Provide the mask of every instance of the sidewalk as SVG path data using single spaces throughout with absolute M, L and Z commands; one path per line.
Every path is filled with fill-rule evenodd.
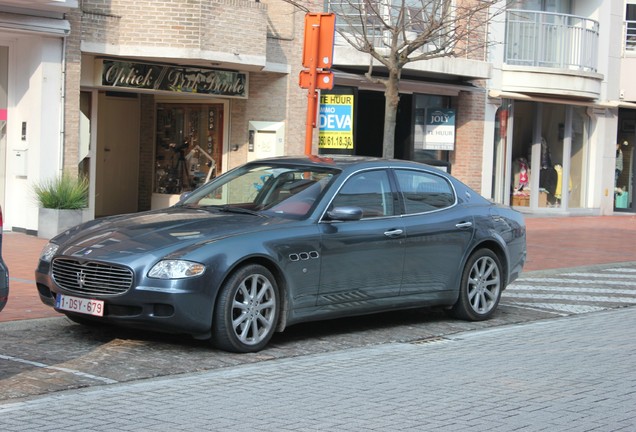
M 636 216 L 621 214 L 616 216 L 570 217 L 526 217 L 528 248 L 528 260 L 523 271 L 530 271 L 636 261 Z M 40 302 L 34 280 L 34 273 L 40 252 L 47 240 L 19 233 L 5 232 L 3 236 L 3 257 L 9 268 L 10 276 L 10 289 L 9 302 L 0 315 L 0 322 L 61 316 Z

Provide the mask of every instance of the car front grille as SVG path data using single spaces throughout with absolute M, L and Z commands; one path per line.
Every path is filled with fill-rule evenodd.
M 63 258 L 58 258 L 53 261 L 52 267 L 54 280 L 61 288 L 74 293 L 85 295 L 115 295 L 124 293 L 131 288 L 133 280 L 133 273 L 129 268 L 88 261 L 84 262 Z

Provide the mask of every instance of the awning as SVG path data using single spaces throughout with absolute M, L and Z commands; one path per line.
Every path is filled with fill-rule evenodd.
M 463 85 L 459 84 L 438 83 L 433 81 L 424 81 L 405 79 L 399 79 L 399 92 L 405 94 L 419 93 L 426 94 L 432 94 L 446 96 L 457 96 L 460 91 L 484 91 L 483 88 L 476 87 L 470 84 Z M 338 71 L 334 71 L 334 83 L 337 85 L 356 87 L 363 90 L 384 91 L 386 87 L 379 83 L 374 83 L 370 81 L 362 74 L 355 74 Z
M 19 14 L 0 12 L 0 30 L 5 29 L 22 31 L 24 32 L 45 34 L 65 37 L 69 35 L 71 29 L 70 24 L 67 20 Z
M 559 97 L 538 96 L 514 92 L 509 92 L 494 90 L 490 90 L 488 96 L 492 98 L 502 98 L 538 102 L 568 105 L 584 106 L 598 108 L 625 108 L 636 109 L 636 103 L 632 103 L 623 101 L 615 100 L 599 102 L 600 101 L 589 101 L 563 98 Z

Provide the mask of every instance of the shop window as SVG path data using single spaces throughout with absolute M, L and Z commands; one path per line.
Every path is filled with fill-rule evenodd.
M 562 199 L 561 191 L 563 159 L 564 155 L 563 146 L 565 127 L 565 114 L 566 106 L 554 104 L 543 104 L 542 113 L 540 145 L 539 148 L 540 152 L 539 181 L 539 207 L 560 207 Z
M 157 107 L 155 183 L 154 193 L 169 194 L 178 194 L 195 189 L 217 175 L 221 171 L 223 126 L 223 106 L 219 104 L 179 104 L 159 103 Z
M 450 173 L 449 155 L 449 151 L 430 148 L 426 143 L 426 115 L 427 109 L 450 108 L 450 98 L 445 96 L 417 94 L 412 96 L 414 100 L 413 115 L 413 144 L 411 160 L 436 166 Z
M 571 139 L 570 171 L 569 180 L 567 184 L 568 204 L 568 208 L 581 208 L 585 206 L 584 198 L 585 196 L 586 173 L 585 169 L 587 157 L 586 153 L 585 138 L 587 134 L 586 129 L 587 123 L 589 118 L 584 107 L 572 107 L 572 114 Z
M 584 206 L 586 176 L 585 169 L 587 157 L 586 148 L 587 124 L 589 120 L 584 108 L 553 104 L 543 104 L 514 101 L 514 123 L 512 151 L 511 205 L 528 207 L 532 196 L 536 196 L 538 208 L 559 208 L 563 207 L 576 208 Z

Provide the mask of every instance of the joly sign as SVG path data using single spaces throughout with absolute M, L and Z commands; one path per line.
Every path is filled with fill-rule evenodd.
M 246 73 L 231 71 L 197 68 L 169 65 L 101 59 L 97 69 L 100 73 L 99 82 L 104 86 L 142 90 L 166 91 L 168 92 L 202 94 L 246 98 L 247 96 L 248 77 Z

